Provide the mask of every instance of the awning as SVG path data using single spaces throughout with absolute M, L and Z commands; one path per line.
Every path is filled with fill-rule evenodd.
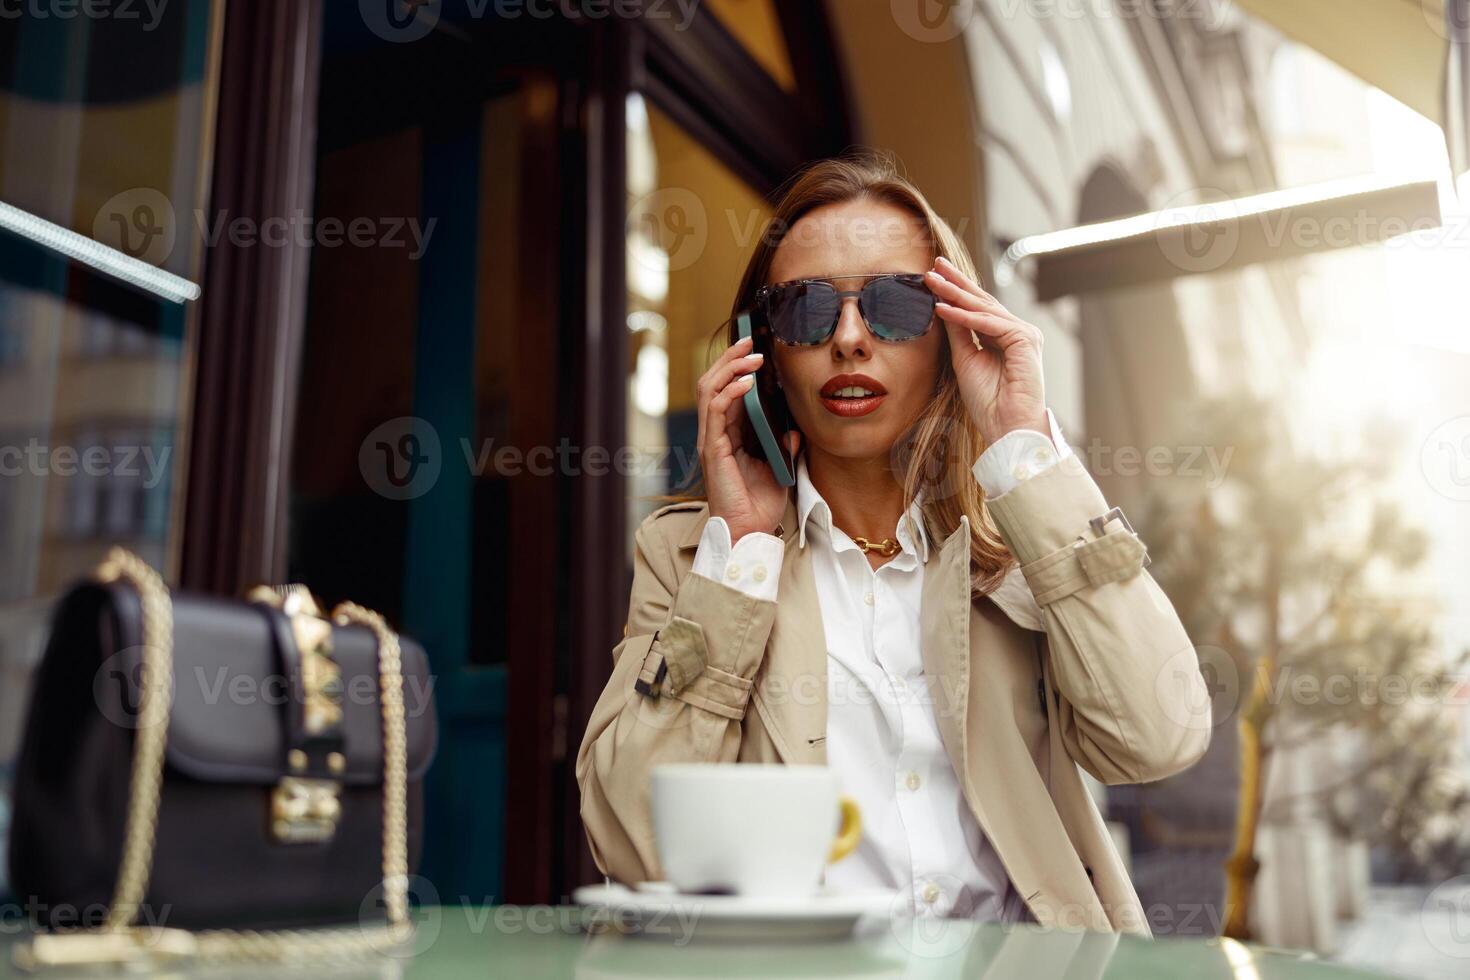
M 1278 29 L 1287 37 L 1311 48 L 1440 125 L 1445 131 L 1456 175 L 1470 167 L 1470 147 L 1467 143 L 1466 97 L 1470 76 L 1465 50 L 1470 4 L 1467 0 L 1233 0 L 1243 10 Z
M 1438 182 L 1396 183 L 1369 177 L 1277 191 L 1242 199 L 1207 202 L 1024 238 L 1009 245 L 995 275 L 1003 287 L 1028 267 L 1038 301 L 1200 275 L 1209 275 L 1299 256 L 1384 242 L 1399 236 L 1443 226 Z

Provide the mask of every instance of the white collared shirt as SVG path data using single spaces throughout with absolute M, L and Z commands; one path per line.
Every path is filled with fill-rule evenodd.
M 948 703 L 962 695 L 926 678 L 920 653 L 920 604 L 929 544 L 917 499 L 895 529 L 901 552 L 875 570 L 845 531 L 832 525 L 830 508 L 809 480 L 804 457 L 797 458 L 798 545 L 810 548 L 828 655 L 827 760 L 839 777 L 844 793 L 856 799 L 863 816 L 863 836 L 855 852 L 827 869 L 827 885 L 838 889 L 889 888 L 910 896 L 914 914 L 964 917 L 1011 922 L 1027 918 L 1025 903 L 1010 883 L 1000 859 L 977 824 L 941 739 L 935 711 L 964 707 Z M 773 534 L 749 533 L 731 548 L 728 525 L 718 516 L 707 521 L 692 570 L 759 598 L 775 600 L 785 544 Z M 1035 430 L 1016 430 L 1001 438 L 978 459 L 972 471 L 989 497 L 997 497 L 1072 453 L 1049 409 L 1050 438 Z

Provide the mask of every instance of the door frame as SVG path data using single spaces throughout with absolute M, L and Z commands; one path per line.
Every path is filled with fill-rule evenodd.
M 628 21 L 613 17 L 597 23 L 583 112 L 585 176 L 578 213 L 586 216 L 580 323 L 568 326 L 580 342 L 573 347 L 574 437 L 580 445 L 622 446 L 625 442 L 627 341 L 626 260 L 626 101 L 636 91 L 660 108 L 766 199 L 807 159 L 836 154 L 860 137 L 824 2 L 775 3 L 791 57 L 797 92 L 786 94 L 704 5 L 684 31 L 664 20 Z M 620 475 L 580 476 L 571 495 L 570 592 L 575 631 L 559 660 L 554 698 L 558 726 L 549 763 L 556 769 L 560 836 L 554 896 L 565 896 L 574 886 L 600 878 L 580 820 L 574 758 L 596 701 L 612 672 L 611 650 L 624 631 L 631 574 L 627 559 L 626 487 Z

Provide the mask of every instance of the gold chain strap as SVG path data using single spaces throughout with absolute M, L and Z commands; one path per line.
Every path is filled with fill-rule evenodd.
M 43 934 L 16 948 L 15 963 L 23 968 L 168 958 L 222 959 L 259 962 L 366 956 L 405 944 L 415 932 L 408 910 L 406 713 L 404 706 L 400 642 L 380 614 L 353 603 L 341 603 L 330 617 L 340 625 L 361 624 L 374 631 L 378 647 L 384 746 L 384 768 L 382 872 L 387 924 L 375 927 L 343 927 L 309 930 L 182 930 L 133 926 L 146 893 L 155 842 L 173 676 L 173 628 L 171 599 L 162 578 L 145 561 L 123 548 L 113 548 L 96 572 L 99 581 L 128 581 L 140 594 L 143 617 L 143 669 L 123 853 L 107 923 L 100 932 Z
M 367 626 L 376 635 L 380 662 L 380 692 L 384 740 L 383 848 L 382 867 L 385 900 L 390 928 L 412 927 L 408 920 L 407 815 L 407 779 L 406 712 L 404 707 L 400 644 L 397 634 L 389 629 L 383 617 L 376 612 L 351 602 L 342 602 L 333 610 L 332 618 L 343 626 L 353 623 Z
M 142 608 L 142 675 L 123 854 L 105 929 L 116 932 L 131 925 L 143 900 L 150 871 L 156 834 L 157 805 L 161 792 L 164 754 L 173 681 L 173 629 L 171 601 L 162 579 L 142 558 L 116 547 L 98 570 L 98 578 L 105 582 L 126 579 L 139 591 Z

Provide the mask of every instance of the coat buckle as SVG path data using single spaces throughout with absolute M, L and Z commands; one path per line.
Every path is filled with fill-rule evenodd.
M 1103 537 L 1105 533 L 1104 529 L 1108 523 L 1115 519 L 1121 522 L 1128 533 L 1136 536 L 1136 532 L 1127 518 L 1121 507 L 1115 506 L 1105 514 L 1090 520 L 1089 525 L 1097 538 Z M 1145 550 L 1142 566 L 1147 567 L 1151 562 L 1151 558 Z

